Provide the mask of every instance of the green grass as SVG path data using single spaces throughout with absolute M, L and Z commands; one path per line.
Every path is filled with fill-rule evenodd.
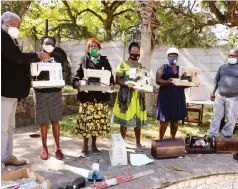
M 197 124 L 186 124 L 184 127 L 181 122 L 179 125 L 178 131 L 176 136 L 179 138 L 184 138 L 188 133 L 194 135 L 199 136 L 203 136 L 208 133 L 209 130 L 212 113 L 212 107 L 210 106 L 206 106 L 204 111 L 203 118 L 203 123 L 201 126 L 197 126 Z M 148 125 L 142 128 L 142 140 L 147 141 L 153 138 L 158 138 L 158 122 L 153 117 L 149 117 L 148 120 Z M 77 115 L 73 115 L 71 116 L 65 116 L 63 120 L 60 123 L 62 132 L 66 135 L 73 136 L 75 131 Z M 119 125 L 115 124 L 111 124 L 111 134 L 120 133 L 120 129 Z M 127 131 L 127 139 L 130 140 L 134 140 L 135 138 L 133 129 L 129 128 Z M 168 126 L 165 137 L 170 137 L 170 130 L 169 126 Z M 192 113 L 188 115 L 190 116 L 188 117 L 193 117 L 197 115 Z M 236 132 L 236 135 L 238 135 L 238 132 Z

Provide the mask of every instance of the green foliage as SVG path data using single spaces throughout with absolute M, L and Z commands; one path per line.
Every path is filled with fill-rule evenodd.
M 21 2 L 19 1 L 1 1 L 1 13 L 8 11 L 14 12 L 14 13 L 18 14 L 19 10 L 20 10 Z
M 100 41 L 119 40 L 123 40 L 127 44 L 133 41 L 140 41 L 140 30 L 139 25 L 140 23 L 138 11 L 138 1 L 102 1 L 98 0 L 72 1 L 63 1 L 57 0 L 39 1 L 33 2 L 25 15 L 21 27 L 21 38 L 26 36 L 38 39 L 45 35 L 45 19 L 48 19 L 49 25 L 49 35 L 58 37 L 62 40 L 74 39 L 79 40 L 91 37 L 97 37 Z M 153 43 L 160 44 L 164 43 L 173 45 L 179 47 L 211 47 L 217 44 L 218 40 L 213 32 L 211 32 L 211 26 L 217 23 L 210 14 L 210 10 L 206 2 L 185 1 L 153 1 L 153 7 L 157 13 L 157 19 L 160 23 L 158 30 L 153 31 Z M 7 8 L 16 13 L 20 6 L 20 2 L 4 2 L 2 4 L 2 11 Z M 226 3 L 220 1 L 215 4 L 223 13 L 227 8 Z M 231 37 L 233 42 L 233 35 Z
M 35 36 L 39 39 L 44 35 L 45 25 L 45 19 L 48 19 L 49 25 L 49 35 L 58 36 L 63 40 L 66 39 L 84 39 L 88 37 L 96 37 L 102 41 L 106 41 L 115 39 L 119 39 L 123 31 L 128 28 L 133 24 L 138 22 L 138 18 L 135 12 L 126 10 L 133 6 L 133 1 L 123 2 L 116 10 L 112 11 L 107 7 L 103 6 L 102 2 L 98 0 L 92 1 L 73 1 L 67 2 L 70 8 L 71 9 L 67 9 L 66 5 L 60 1 L 56 4 L 45 6 L 36 2 L 33 2 L 29 10 L 25 16 L 21 28 L 22 32 L 22 36 Z M 33 27 L 35 27 L 36 31 L 34 35 Z M 119 14 L 118 16 L 114 14 Z M 111 5 L 112 3 L 107 5 Z
M 169 2 L 162 5 L 157 6 L 157 18 L 161 23 L 157 36 L 158 38 L 158 43 L 170 44 L 176 46 L 180 48 L 205 47 L 211 47 L 215 45 L 216 39 L 215 34 L 211 32 L 209 27 L 204 27 L 206 20 L 206 15 L 202 12 L 193 12 L 195 13 L 190 12 L 188 7 L 179 5 L 176 7 Z

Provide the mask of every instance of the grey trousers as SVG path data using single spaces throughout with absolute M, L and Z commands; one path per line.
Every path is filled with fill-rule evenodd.
M 233 97 L 229 98 L 224 97 L 219 94 L 217 94 L 214 102 L 213 113 L 213 114 L 210 126 L 209 136 L 217 136 L 219 135 L 220 123 L 225 114 L 225 116 L 227 120 L 226 124 L 223 128 L 221 132 L 222 132 L 222 136 L 232 136 L 238 116 L 238 96 Z
M 5 166 L 3 162 L 6 160 L 10 159 L 12 157 L 13 149 L 13 138 L 15 127 L 15 116 L 18 99 L 16 98 L 11 98 L 1 97 L 1 168 L 4 168 Z

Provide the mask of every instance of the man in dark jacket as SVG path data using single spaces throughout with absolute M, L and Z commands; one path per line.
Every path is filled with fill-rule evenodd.
M 1 19 L 1 47 L 1 89 L 1 169 L 2 175 L 10 172 L 4 167 L 7 165 L 22 165 L 26 164 L 26 160 L 17 158 L 18 157 L 13 156 L 13 137 L 15 126 L 15 115 L 16 111 L 17 103 L 19 99 L 27 97 L 29 93 L 30 89 L 30 62 L 36 62 L 40 60 L 46 60 L 50 58 L 48 54 L 44 52 L 34 53 L 22 53 L 18 45 L 17 39 L 19 32 L 18 28 L 20 27 L 20 20 L 19 16 L 14 13 L 10 12 L 3 12 Z

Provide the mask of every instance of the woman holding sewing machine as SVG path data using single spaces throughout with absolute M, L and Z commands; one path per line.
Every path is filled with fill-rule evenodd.
M 157 106 L 156 116 L 157 120 L 160 120 L 159 133 L 159 139 L 163 139 L 168 125 L 170 121 L 170 130 L 172 139 L 174 139 L 178 128 L 178 120 L 184 120 L 186 116 L 186 104 L 184 90 L 184 86 L 175 86 L 172 81 L 172 78 L 179 78 L 179 66 L 176 65 L 178 59 L 179 51 L 175 48 L 169 48 L 166 53 L 167 53 L 167 57 L 168 63 L 163 65 L 157 70 L 156 79 L 156 84 L 160 85 L 158 97 Z
M 102 56 L 99 52 L 101 48 L 100 42 L 94 38 L 88 38 L 86 45 L 86 54 L 82 61 L 79 65 L 76 75 L 73 79 L 73 87 L 78 89 L 78 100 L 80 101 L 79 112 L 77 123 L 78 124 L 74 133 L 82 135 L 84 139 L 84 143 L 82 151 L 81 157 L 85 158 L 88 154 L 88 141 L 92 136 L 92 142 L 91 147 L 93 154 L 97 155 L 100 152 L 97 147 L 96 142 L 96 138 L 99 136 L 103 136 L 107 135 L 110 131 L 110 122 L 108 108 L 108 101 L 111 99 L 108 93 L 100 91 L 82 91 L 83 86 L 82 86 L 84 82 L 96 82 L 94 83 L 100 82 L 99 78 L 88 78 L 88 81 L 83 80 L 85 76 L 84 75 L 84 69 L 104 70 L 105 71 L 109 70 L 109 74 L 111 71 L 111 76 L 109 79 L 109 86 L 114 86 L 114 79 L 111 70 L 111 66 L 106 56 Z
M 120 129 L 122 137 L 125 138 L 127 129 L 129 127 L 133 127 L 135 132 L 136 140 L 136 146 L 138 151 L 143 151 L 140 141 L 141 131 L 141 127 L 146 125 L 147 117 L 147 113 L 145 107 L 145 94 L 127 86 L 125 82 L 130 80 L 130 76 L 133 71 L 139 69 L 144 69 L 142 65 L 138 61 L 140 54 L 140 47 L 138 43 L 132 42 L 129 47 L 129 52 L 130 56 L 128 61 L 122 63 L 118 66 L 116 76 L 116 82 L 120 87 L 114 106 L 113 112 L 114 114 L 114 123 L 120 124 Z
M 34 88 L 34 97 L 36 113 L 36 123 L 40 124 L 41 138 L 42 140 L 43 150 L 40 156 L 41 159 L 44 160 L 48 159 L 47 136 L 48 126 L 48 122 L 51 121 L 53 133 L 56 145 L 55 155 L 57 159 L 63 159 L 63 154 L 60 148 L 60 130 L 59 121 L 62 117 L 62 89 L 57 87 L 52 87 L 50 88 Z M 61 63 L 62 67 L 67 61 L 67 56 L 65 52 L 61 48 L 55 47 L 56 42 L 55 38 L 51 37 L 42 37 L 42 48 L 44 52 L 49 53 L 50 57 L 54 58 L 54 61 Z M 49 80 L 49 72 L 46 71 L 42 71 L 37 78 L 37 80 Z

